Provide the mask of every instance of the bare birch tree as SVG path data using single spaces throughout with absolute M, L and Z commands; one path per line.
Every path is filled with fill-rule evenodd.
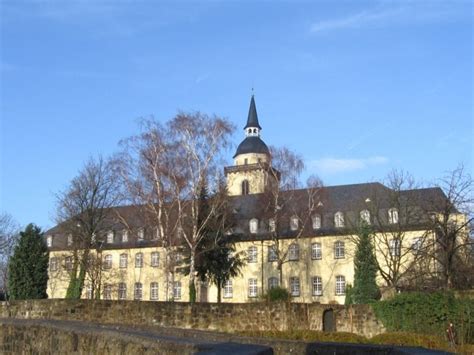
M 7 298 L 8 272 L 8 266 L 9 260 L 13 252 L 16 243 L 18 239 L 19 231 L 19 227 L 17 223 L 13 220 L 12 216 L 4 212 L 0 214 L 0 300 L 2 295 Z

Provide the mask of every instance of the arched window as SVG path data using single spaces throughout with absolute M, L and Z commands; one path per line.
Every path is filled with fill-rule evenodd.
M 295 261 L 299 260 L 299 245 L 296 243 L 292 243 L 289 247 L 289 253 L 288 251 L 289 260 L 291 261 Z
M 334 244 L 334 255 L 335 259 L 341 259 L 345 257 L 345 246 L 344 242 L 340 241 L 336 241 Z
M 157 301 L 159 298 L 159 287 L 157 282 L 151 282 L 150 285 L 150 300 L 155 301 Z
M 248 263 L 257 263 L 258 259 L 258 251 L 256 246 L 252 246 L 248 248 L 247 253 L 247 259 Z
M 279 279 L 276 277 L 270 277 L 268 280 L 268 288 L 269 290 L 275 288 L 279 286 Z
M 390 224 L 397 224 L 399 219 L 399 216 L 398 211 L 396 208 L 392 208 L 388 210 L 388 219 Z
M 104 261 L 104 269 L 111 269 L 112 267 L 112 256 L 111 254 L 107 254 L 106 256 L 105 254 Z
M 248 180 L 243 180 L 241 185 L 242 191 L 242 195 L 248 195 L 249 193 L 249 184 Z
M 370 225 L 371 223 L 370 216 L 370 212 L 367 210 L 362 210 L 360 213 L 360 217 L 361 221 L 366 223 Z
M 344 295 L 345 293 L 345 288 L 346 284 L 345 280 L 345 276 L 339 275 L 337 276 L 336 277 L 336 281 L 335 294 L 338 295 Z
M 118 286 L 118 299 L 121 300 L 125 300 L 127 297 L 127 285 L 124 283 L 119 283 Z
M 135 267 L 138 268 L 142 268 L 143 266 L 143 253 L 137 253 L 135 256 Z
M 313 229 L 320 229 L 321 227 L 321 216 L 318 214 L 314 215 L 313 214 L 312 221 Z
M 258 232 L 258 219 L 254 219 L 256 218 L 249 220 L 249 225 L 250 233 L 255 234 Z
M 342 212 L 337 212 L 334 217 L 334 221 L 335 227 L 340 228 L 344 227 L 344 216 Z
M 292 216 L 290 219 L 290 228 L 292 231 L 296 231 L 298 228 L 299 224 L 299 220 L 297 216 Z
M 126 253 L 122 253 L 121 255 L 120 253 L 119 266 L 121 268 L 127 268 L 128 260 L 128 255 Z
M 143 290 L 142 283 L 137 282 L 137 283 L 134 284 L 134 300 L 141 300 L 143 295 Z

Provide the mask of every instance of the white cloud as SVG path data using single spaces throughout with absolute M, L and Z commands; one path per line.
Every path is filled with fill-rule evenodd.
M 384 164 L 388 162 L 388 158 L 381 156 L 377 156 L 373 157 L 358 159 L 349 159 L 327 158 L 316 160 L 311 161 L 309 165 L 312 169 L 316 170 L 316 172 L 324 174 L 334 174 L 353 171 L 360 170 L 367 168 L 371 166 L 380 165 Z

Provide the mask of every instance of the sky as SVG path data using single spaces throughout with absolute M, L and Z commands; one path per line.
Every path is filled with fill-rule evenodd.
M 55 194 L 66 188 L 88 157 L 117 152 L 119 141 L 138 132 L 137 119 L 152 116 L 164 122 L 180 111 L 199 111 L 226 117 L 238 127 L 233 139 L 235 146 L 241 141 L 253 87 L 264 142 L 269 145 L 286 146 L 304 157 L 307 175 L 316 174 L 328 185 L 348 184 L 382 180 L 393 169 L 402 169 L 429 185 L 460 164 L 473 173 L 473 1 L 193 1 L 81 1 L 1 0 L 0 5 L 1 52 L 0 59 L 0 211 L 9 213 L 22 225 L 32 222 L 46 229 L 55 225 Z M 234 151 L 229 151 L 229 166 Z

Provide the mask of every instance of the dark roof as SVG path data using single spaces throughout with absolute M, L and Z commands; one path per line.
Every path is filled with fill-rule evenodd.
M 246 126 L 245 125 L 244 129 L 251 127 L 256 127 L 260 129 L 262 129 L 259 124 L 258 119 L 254 97 L 252 94 L 249 110 L 248 117 L 248 118 Z
M 233 158 L 235 158 L 237 155 L 251 153 L 258 153 L 270 155 L 270 153 L 269 149 L 265 143 L 259 137 L 253 136 L 249 136 L 244 139 L 239 145 Z

